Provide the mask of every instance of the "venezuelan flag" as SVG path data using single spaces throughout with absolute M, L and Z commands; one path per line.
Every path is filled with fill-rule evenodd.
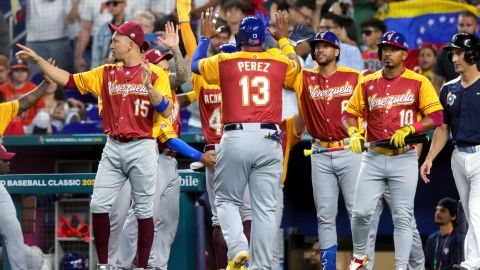
M 402 33 L 406 38 L 410 49 L 409 58 L 406 63 L 409 67 L 409 62 L 417 59 L 418 49 L 422 43 L 431 43 L 436 44 L 438 48 L 449 42 L 452 37 L 457 31 L 457 24 L 459 13 L 466 11 L 470 11 L 479 17 L 479 12 L 474 6 L 449 0 L 412 0 L 410 1 L 392 2 L 386 4 L 377 12 L 376 17 L 384 21 L 389 31 L 393 30 Z

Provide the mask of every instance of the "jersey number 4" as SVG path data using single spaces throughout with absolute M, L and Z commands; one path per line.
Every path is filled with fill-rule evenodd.
M 209 126 L 216 131 L 217 134 L 221 134 L 222 123 L 221 122 L 221 117 L 220 108 L 216 108 L 212 113 L 209 119 Z
M 240 79 L 239 83 L 242 88 L 242 106 L 249 106 L 251 100 L 255 106 L 263 106 L 267 105 L 270 99 L 270 82 L 265 76 L 261 76 L 255 77 L 251 80 L 248 76 L 244 76 Z M 251 87 L 258 88 L 258 94 L 254 94 L 250 93 Z

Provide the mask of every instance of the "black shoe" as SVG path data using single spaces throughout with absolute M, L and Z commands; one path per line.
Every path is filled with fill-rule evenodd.
M 452 266 L 452 270 L 468 270 L 468 269 L 457 264 L 455 264 Z

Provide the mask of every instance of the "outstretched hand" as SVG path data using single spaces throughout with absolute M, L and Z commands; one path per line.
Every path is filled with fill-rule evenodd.
M 275 25 L 275 29 L 273 32 L 269 27 L 268 30 L 274 39 L 278 41 L 279 40 L 283 38 L 287 38 L 288 36 L 288 17 L 287 12 L 283 11 L 279 11 L 274 14 L 274 15 L 276 23 Z
M 15 54 L 16 58 L 25 60 L 26 61 L 30 63 L 37 64 L 42 58 L 33 50 L 21 44 L 17 43 L 16 45 L 21 49 Z
M 216 29 L 215 27 L 216 21 L 218 17 L 218 13 L 213 14 L 213 8 L 208 8 L 206 11 L 201 13 L 201 36 L 206 37 L 211 39 L 212 38 L 218 35 L 221 29 L 222 28 Z
M 156 40 L 158 40 L 158 45 L 160 45 L 166 47 L 170 49 L 178 49 L 179 47 L 179 43 L 178 26 L 175 26 L 173 22 L 167 22 L 165 25 L 165 38 L 160 37 Z
M 148 62 L 142 62 L 141 64 L 142 74 L 141 79 L 142 77 L 142 82 L 147 89 L 148 89 L 154 86 L 152 85 L 151 72 Z

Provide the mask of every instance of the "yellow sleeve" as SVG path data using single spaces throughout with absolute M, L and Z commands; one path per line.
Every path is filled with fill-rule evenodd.
M 362 83 L 362 81 L 360 81 L 357 85 L 355 89 L 353 94 L 349 100 L 345 108 L 345 111 L 357 117 L 361 117 L 365 115 L 366 106 L 364 102 Z
M 192 89 L 195 93 L 197 97 L 197 99 L 200 95 L 200 90 L 204 82 L 204 81 L 203 77 L 194 73 L 192 73 Z
M 301 68 L 297 62 L 293 60 L 291 60 L 284 56 L 281 57 L 285 57 L 287 60 L 287 69 L 285 78 L 284 83 L 285 86 L 293 85 L 295 80 L 300 73 L 301 76 Z
M 180 24 L 180 30 L 184 46 L 185 49 L 190 62 L 191 62 L 194 52 L 197 46 L 197 43 L 193 32 L 191 27 L 190 22 L 183 22 L 181 23 Z
M 217 54 L 217 55 L 210 57 L 202 59 L 199 64 L 199 70 L 202 76 L 208 84 L 219 84 L 220 82 L 219 67 L 219 56 L 223 54 Z
M 155 65 L 151 63 L 149 63 L 151 69 L 157 76 L 157 77 L 153 85 L 156 90 L 162 95 L 169 99 L 170 102 L 173 102 L 172 96 L 172 92 L 170 86 L 169 76 L 168 73 L 163 70 Z
M 431 82 L 426 77 L 422 76 L 422 81 L 421 88 L 419 94 L 419 109 L 422 111 L 423 115 L 427 115 L 431 113 L 439 110 L 443 110 L 443 108 L 439 100 L 439 98 Z
M 18 115 L 19 105 L 19 104 L 18 100 L 8 102 L 0 103 L 0 136 L 2 135 L 12 119 L 16 117 Z
M 284 158 L 283 167 L 283 173 L 281 183 L 284 184 L 286 179 L 288 167 L 289 158 L 291 149 L 301 140 L 303 132 L 296 129 L 294 118 L 295 116 L 288 118 L 284 121 L 286 121 L 285 140 L 286 141 Z
M 75 83 L 79 91 L 82 95 L 85 94 L 92 93 L 97 95 L 101 95 L 101 89 L 103 81 L 103 76 L 104 66 L 101 66 L 85 72 L 73 74 L 73 76 Z
M 160 130 L 159 135 L 157 138 L 161 143 L 164 143 L 170 139 L 175 138 L 177 138 L 177 136 L 173 127 L 170 120 L 167 118 L 160 117 L 160 121 L 159 122 L 160 126 Z
M 192 103 L 193 103 L 197 101 L 198 100 L 198 96 L 196 91 L 191 91 L 187 93 L 186 94 L 187 97 L 191 104 Z

